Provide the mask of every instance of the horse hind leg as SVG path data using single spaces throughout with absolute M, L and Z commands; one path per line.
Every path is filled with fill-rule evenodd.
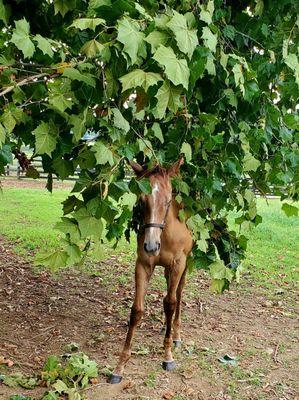
M 135 284 L 136 288 L 135 297 L 131 311 L 129 326 L 124 346 L 113 374 L 111 376 L 109 382 L 115 384 L 121 382 L 125 366 L 129 359 L 131 355 L 131 350 L 133 338 L 135 334 L 137 328 L 141 321 L 142 317 L 144 313 L 144 302 L 145 296 L 150 278 L 152 274 L 153 270 L 150 266 L 145 266 L 141 263 L 137 261 L 136 263 L 135 276 Z

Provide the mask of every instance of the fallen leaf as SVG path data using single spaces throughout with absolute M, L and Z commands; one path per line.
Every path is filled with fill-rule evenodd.
M 135 386 L 135 382 L 132 380 L 128 380 L 124 382 L 122 388 L 123 390 L 127 390 Z
M 169 390 L 165 392 L 164 392 L 162 396 L 162 398 L 168 400 L 172 399 L 175 395 L 175 392 L 174 392 L 170 390 Z
M 8 359 L 6 361 L 7 366 L 10 368 L 14 365 L 14 362 L 12 360 Z

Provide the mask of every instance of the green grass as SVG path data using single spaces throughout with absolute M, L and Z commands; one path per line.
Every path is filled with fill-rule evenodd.
M 298 282 L 299 276 L 299 217 L 287 217 L 281 209 L 281 202 L 276 199 L 269 199 L 267 204 L 266 199 L 258 199 L 258 212 L 263 216 L 263 222 L 257 227 L 249 233 L 249 238 L 247 256 L 246 260 L 244 264 L 247 267 L 250 274 L 256 282 L 256 284 L 269 287 L 278 283 L 287 287 L 292 282 Z
M 299 233 L 299 219 L 295 217 L 286 217 L 281 208 L 280 200 L 269 200 L 269 206 L 264 199 L 258 199 L 258 212 L 263 216 L 263 223 L 248 233 L 249 238 L 247 257 L 244 264 L 255 281 L 256 285 L 271 287 L 277 284 L 287 286 L 293 282 L 298 281 Z M 8 238 L 13 244 L 14 251 L 25 255 L 30 251 L 43 251 L 50 252 L 59 246 L 61 237 L 59 232 L 53 228 L 62 213 L 61 204 L 68 194 L 68 190 L 56 189 L 52 195 L 41 189 L 33 189 L 15 188 L 13 189 L 5 189 L 0 197 L 0 234 Z M 133 261 L 135 253 L 135 240 L 129 245 L 123 240 L 115 251 L 107 245 L 104 250 L 105 256 L 113 254 L 118 256 L 118 262 L 128 263 Z M 119 276 L 120 283 L 125 277 Z
M 24 253 L 30 250 L 42 249 L 49 252 L 59 246 L 59 232 L 53 228 L 61 215 L 62 211 L 61 203 L 66 197 L 69 192 L 68 190 L 57 190 L 51 194 L 45 190 L 37 189 L 11 188 L 11 189 L 6 188 L 0 195 L 0 234 L 5 236 L 14 243 L 14 250 L 19 253 Z

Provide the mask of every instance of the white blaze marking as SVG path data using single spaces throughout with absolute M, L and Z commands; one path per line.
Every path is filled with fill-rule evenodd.
M 151 218 L 150 223 L 158 223 L 160 222 L 156 220 L 156 210 L 157 200 L 159 192 L 159 187 L 158 183 L 155 183 L 152 189 L 153 202 L 153 206 Z M 146 241 L 154 241 L 159 240 L 159 238 L 160 228 L 152 227 L 151 227 L 147 229 L 146 236 Z

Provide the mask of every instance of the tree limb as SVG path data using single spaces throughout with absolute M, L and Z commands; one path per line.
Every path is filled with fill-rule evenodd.
M 16 87 L 18 87 L 26 85 L 32 83 L 36 83 L 41 82 L 37 80 L 42 77 L 47 77 L 52 78 L 60 75 L 56 73 L 50 75 L 47 73 L 39 73 L 41 74 L 34 75 L 17 82 L 15 83 L 17 84 L 13 85 L 7 87 L 3 90 L 0 92 L 0 97 L 2 97 L 13 90 Z

